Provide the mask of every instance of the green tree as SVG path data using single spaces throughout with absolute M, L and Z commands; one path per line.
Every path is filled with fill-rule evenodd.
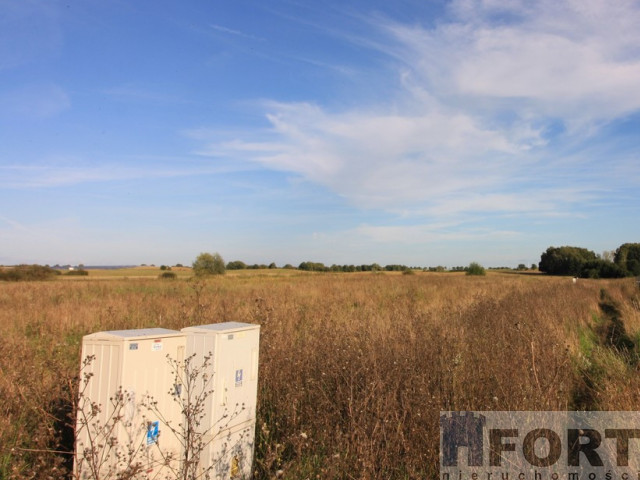
M 541 256 L 541 260 L 539 264 L 539 271 L 554 275 L 565 275 L 580 276 L 584 266 L 587 262 L 591 262 L 597 260 L 597 255 L 592 251 L 580 247 L 566 246 L 560 247 L 549 247 Z
M 238 270 L 245 269 L 248 267 L 247 266 L 243 261 L 237 260 L 236 261 L 232 261 L 227 264 L 226 267 L 229 270 Z
M 203 276 L 224 274 L 226 270 L 224 261 L 218 253 L 210 254 L 212 253 L 201 253 L 191 265 L 196 276 Z
M 640 275 L 640 243 L 625 243 L 616 250 L 614 257 L 614 261 L 616 265 L 629 272 L 630 275 Z
M 310 271 L 329 271 L 329 267 L 326 267 L 323 263 L 319 262 L 315 262 L 305 261 L 307 262 L 302 262 L 298 267 L 299 270 Z
M 466 270 L 466 274 L 469 275 L 486 275 L 486 271 L 484 267 L 478 263 L 477 262 L 474 262 L 470 263 Z
M 586 278 L 622 278 L 628 275 L 627 273 L 623 268 L 612 262 L 601 259 L 596 259 L 584 263 L 580 272 L 580 276 Z

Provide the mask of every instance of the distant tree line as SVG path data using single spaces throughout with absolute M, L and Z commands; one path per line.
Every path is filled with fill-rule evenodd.
M 268 265 L 264 264 L 254 264 L 248 265 L 241 261 L 237 260 L 235 261 L 231 261 L 226 264 L 226 269 L 229 270 L 257 269 L 274 269 L 278 268 L 274 261 Z M 295 268 L 288 264 L 282 268 Z
M 584 248 L 572 246 L 550 247 L 541 255 L 541 259 L 537 267 L 541 272 L 553 275 L 569 275 L 586 278 L 620 278 L 628 276 L 640 276 L 640 243 L 625 243 L 613 252 L 605 252 L 602 256 Z M 356 265 L 350 264 L 325 266 L 322 262 L 304 261 L 296 268 L 301 271 L 324 272 L 395 272 L 412 273 L 417 270 L 436 272 L 465 272 L 471 275 L 485 275 L 485 268 L 473 261 L 468 267 L 458 266 L 448 269 L 442 266 L 432 267 L 411 267 L 400 264 L 390 264 L 383 267 L 376 263 Z M 259 269 L 277 269 L 276 263 L 250 265 L 238 260 L 225 263 L 219 254 L 201 253 L 192 264 L 193 271 L 196 276 L 221 275 L 228 270 Z M 37 265 L 18 265 L 13 267 L 0 268 L 0 281 L 45 280 L 62 273 L 59 269 Z M 176 278 L 170 267 L 161 265 L 161 278 Z M 66 271 L 65 275 L 89 275 L 83 268 Z M 525 264 L 519 264 L 516 270 L 528 270 Z M 297 269 L 289 263 L 281 268 L 288 269 Z M 537 265 L 533 264 L 530 269 L 535 270 Z
M 0 267 L 0 281 L 35 281 L 48 280 L 59 275 L 78 276 L 84 276 L 88 275 L 88 271 L 83 268 L 79 268 L 66 271 L 64 274 L 59 268 L 53 268 L 48 265 L 43 266 L 36 264 L 21 264 L 11 267 Z
M 359 265 L 347 264 L 342 265 L 334 264 L 330 266 L 325 266 L 323 263 L 306 261 L 301 263 L 298 267 L 299 270 L 308 271 L 333 272 L 370 272 L 393 271 L 403 272 L 414 269 L 421 269 L 418 267 L 410 267 L 405 265 L 395 264 L 387 265 L 383 267 L 376 263 L 370 264 L 363 264 Z
M 432 272 L 460 272 L 479 271 L 478 267 L 483 268 L 478 264 L 474 262 L 468 266 L 459 266 L 448 269 L 444 266 L 428 267 L 409 266 L 401 264 L 390 264 L 382 266 L 377 263 L 356 265 L 352 264 L 334 264 L 328 266 L 321 262 L 305 261 L 295 267 L 290 264 L 286 264 L 281 268 L 288 269 L 297 269 L 302 271 L 317 272 L 401 272 L 427 271 Z M 237 270 L 257 268 L 261 269 L 272 268 L 278 268 L 274 262 L 269 265 L 248 265 L 241 261 L 233 261 L 226 264 L 226 270 Z M 520 270 L 528 268 L 521 264 L 518 268 Z M 532 265 L 532 269 L 536 269 L 537 265 Z M 512 270 L 507 267 L 500 267 L 504 269 Z
M 612 256 L 608 254 L 600 256 L 587 249 L 573 246 L 549 247 L 542 255 L 538 267 L 541 272 L 553 275 L 568 275 L 585 278 L 620 278 L 640 275 L 640 243 L 625 243 L 618 248 Z
M 0 280 L 5 281 L 25 281 L 46 280 L 56 275 L 60 275 L 61 272 L 48 266 L 22 264 L 9 268 L 0 269 Z

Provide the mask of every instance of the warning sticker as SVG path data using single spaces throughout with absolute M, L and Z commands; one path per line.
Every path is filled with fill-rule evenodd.
M 153 344 L 152 345 L 152 350 L 155 351 L 159 351 L 163 349 L 163 347 L 162 340 L 155 340 Z
M 147 426 L 147 433 L 146 442 L 148 446 L 157 443 L 158 438 L 159 434 L 159 420 L 154 422 L 149 422 Z

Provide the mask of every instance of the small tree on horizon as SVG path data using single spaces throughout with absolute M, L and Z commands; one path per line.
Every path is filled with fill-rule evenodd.
M 486 275 L 486 271 L 484 267 L 478 263 L 477 262 L 473 262 L 469 264 L 469 265 L 466 272 L 467 275 Z
M 226 271 L 225 263 L 220 254 L 216 253 L 212 254 L 203 252 L 195 260 L 192 265 L 193 270 L 195 275 L 201 277 L 211 275 L 223 275 Z

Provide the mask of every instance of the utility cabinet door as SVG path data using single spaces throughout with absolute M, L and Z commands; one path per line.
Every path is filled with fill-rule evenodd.
M 82 374 L 77 422 L 75 474 L 82 479 L 125 475 L 138 468 L 143 468 L 148 474 L 160 475 L 166 472 L 168 464 L 177 469 L 182 452 L 179 430 L 183 419 L 181 406 L 176 400 L 175 377 L 179 362 L 184 358 L 186 343 L 185 336 L 180 332 L 163 329 L 139 329 L 118 331 L 98 332 L 83 337 L 82 360 L 91 359 L 84 368 Z
M 249 421 L 255 421 L 258 373 L 259 329 L 252 329 L 240 331 L 220 333 L 218 338 L 216 355 L 215 356 L 217 364 L 216 373 L 216 392 L 213 410 L 219 414 L 228 414 L 226 428 L 230 428 Z

